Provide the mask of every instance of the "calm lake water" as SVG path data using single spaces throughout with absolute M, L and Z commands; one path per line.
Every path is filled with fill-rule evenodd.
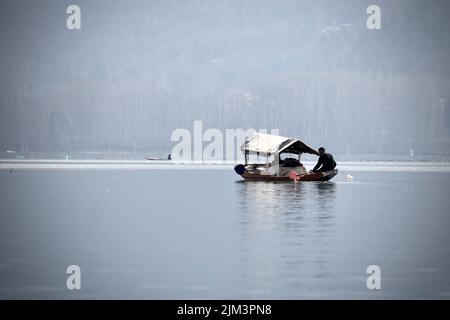
M 269 298 L 427 298 L 450 299 L 450 172 L 355 171 L 341 172 L 330 182 L 286 183 L 244 182 L 231 170 L 131 170 L 0 170 L 0 298 L 189 298 Z M 80 265 L 82 290 L 66 290 L 66 268 L 70 265 Z M 381 290 L 368 290 L 366 269 L 370 264 L 381 267 Z M 348 173 L 353 174 L 353 182 L 345 182 Z

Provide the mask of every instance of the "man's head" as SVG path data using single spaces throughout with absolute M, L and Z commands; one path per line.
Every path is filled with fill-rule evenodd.
M 320 155 L 324 153 L 325 153 L 325 148 L 324 147 L 320 147 L 318 150 L 318 151 Z

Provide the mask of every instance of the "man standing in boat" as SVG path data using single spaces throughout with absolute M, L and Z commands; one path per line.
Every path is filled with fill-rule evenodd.
M 321 147 L 318 150 L 319 154 L 319 158 L 317 163 L 315 167 L 314 167 L 312 171 L 315 172 L 324 172 L 332 170 L 336 167 L 336 163 L 333 157 L 330 153 L 325 153 L 325 148 Z

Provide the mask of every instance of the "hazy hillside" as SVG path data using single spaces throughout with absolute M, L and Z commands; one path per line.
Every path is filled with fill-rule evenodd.
M 171 149 L 170 135 L 173 129 L 181 127 L 191 129 L 194 120 L 204 120 L 204 128 L 279 128 L 281 134 L 300 137 L 314 146 L 324 145 L 337 153 L 407 154 L 410 142 L 416 154 L 450 154 L 450 1 L 438 1 L 285 0 L 279 1 L 258 0 L 132 1 L 105 0 L 81 1 L 2 1 L 0 8 L 0 152 L 10 149 L 21 151 L 132 150 Z M 66 28 L 66 6 L 73 3 L 80 5 L 82 12 L 82 29 L 74 32 Z M 382 30 L 368 30 L 366 9 L 369 4 L 378 4 L 382 11 Z

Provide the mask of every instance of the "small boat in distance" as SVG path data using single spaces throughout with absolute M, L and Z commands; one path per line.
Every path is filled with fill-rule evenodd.
M 257 133 L 242 145 L 240 149 L 244 152 L 245 158 L 245 164 L 239 164 L 234 167 L 236 173 L 246 180 L 281 181 L 327 181 L 333 178 L 337 174 L 338 170 L 336 169 L 324 172 L 307 172 L 305 168 L 300 161 L 302 153 L 306 153 L 319 155 L 318 152 L 298 139 L 279 136 L 261 133 Z M 266 157 L 266 163 L 248 163 L 250 155 L 262 156 Z

